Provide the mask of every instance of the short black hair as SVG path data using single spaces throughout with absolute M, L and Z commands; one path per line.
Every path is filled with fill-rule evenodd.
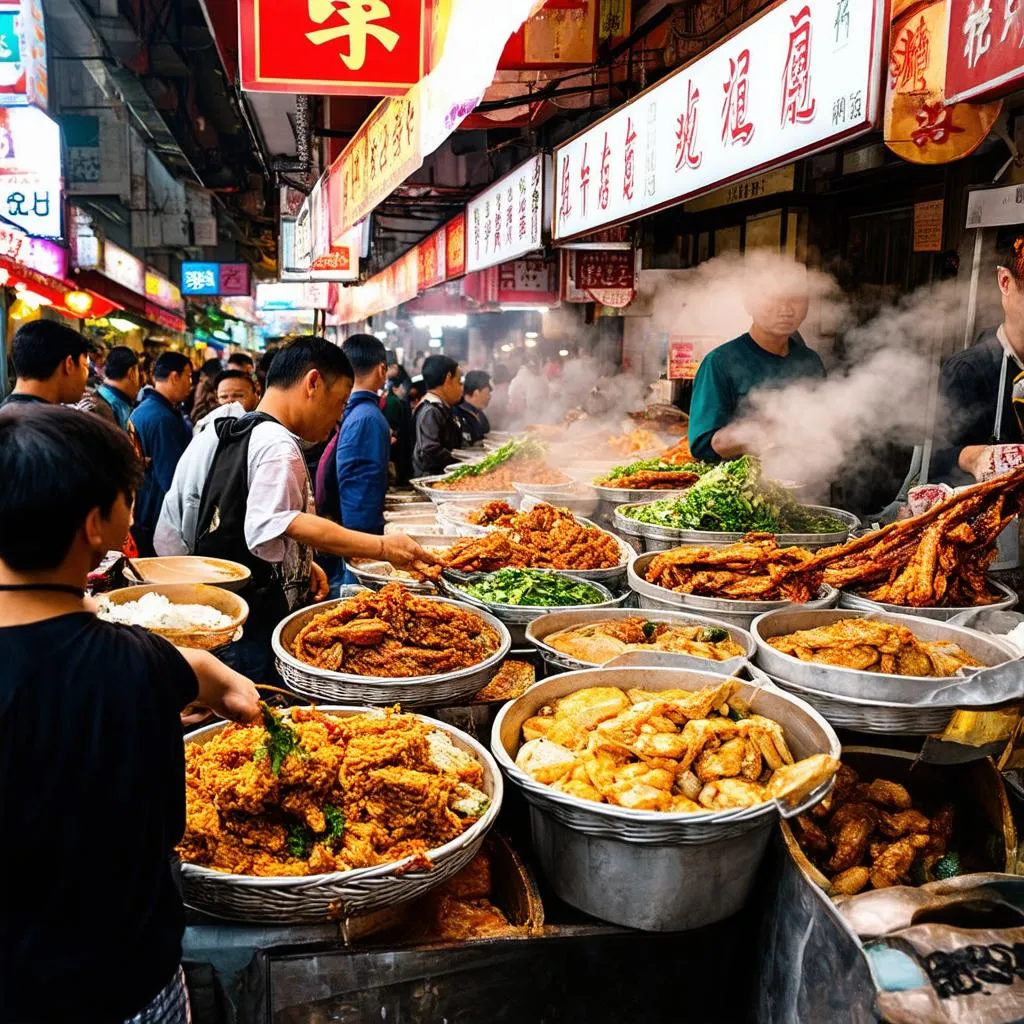
M 465 394 L 471 394 L 479 390 L 487 389 L 491 387 L 491 382 L 490 375 L 484 371 L 477 370 L 468 372 L 463 379 L 463 387 Z
M 89 511 L 97 507 L 106 517 L 120 494 L 129 502 L 142 481 L 143 469 L 127 433 L 97 417 L 66 406 L 12 405 L 0 411 L 0 478 L 5 482 L 0 491 L 0 561 L 18 573 L 56 569 L 68 554 L 76 532 L 81 528 Z
M 243 365 L 251 369 L 255 369 L 255 361 L 251 356 L 245 353 L 234 353 L 229 356 L 227 361 L 229 366 L 233 364 L 238 365 Z
M 214 380 L 214 388 L 219 388 L 220 383 L 226 380 L 232 380 L 239 379 L 247 381 L 255 390 L 255 382 L 252 375 L 241 370 L 233 369 L 227 369 L 220 372 Z
M 69 327 L 54 321 L 41 319 L 21 326 L 15 334 L 12 343 L 12 358 L 17 378 L 32 380 L 46 380 L 53 376 L 68 357 L 78 360 L 91 350 L 91 345 L 81 334 Z
M 410 382 L 407 389 L 407 399 L 411 402 L 415 400 L 423 398 L 427 390 L 422 378 Z
M 222 371 L 223 367 L 221 361 L 216 358 L 211 358 L 204 361 L 199 369 L 199 373 L 201 377 L 207 378 L 212 380 Z
M 134 350 L 127 346 L 116 346 L 109 349 L 104 366 L 104 376 L 108 379 L 114 381 L 122 381 L 127 377 L 131 370 L 139 365 L 139 356 Z
M 342 349 L 323 338 L 313 335 L 305 335 L 292 340 L 278 350 L 267 374 L 266 384 L 268 388 L 289 388 L 301 381 L 310 370 L 316 369 L 330 384 L 340 376 L 354 381 L 354 374 L 351 364 Z
M 387 363 L 387 352 L 382 342 L 373 335 L 365 334 L 355 334 L 346 339 L 342 345 L 342 349 L 349 361 L 355 374 L 363 375 L 373 370 L 382 363 Z
M 153 369 L 153 377 L 155 381 L 167 380 L 172 374 L 181 373 L 192 366 L 191 361 L 185 354 L 170 351 L 162 353 L 156 360 Z
M 450 357 L 441 355 L 431 355 L 423 362 L 422 373 L 423 380 L 428 391 L 441 387 L 447 379 L 458 371 L 458 362 Z

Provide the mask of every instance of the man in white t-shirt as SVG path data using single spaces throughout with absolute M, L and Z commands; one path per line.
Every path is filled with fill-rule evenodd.
M 182 457 L 164 503 L 153 541 L 159 555 L 192 554 L 230 559 L 245 564 L 253 575 L 242 594 L 251 606 L 242 641 L 225 648 L 222 659 L 258 682 L 276 678 L 269 638 L 280 619 L 308 599 L 322 600 L 327 594 L 327 578 L 312 559 L 313 549 L 344 558 L 382 558 L 401 568 L 435 560 L 406 535 L 373 536 L 349 530 L 317 516 L 302 447 L 323 441 L 340 416 L 353 384 L 353 371 L 342 349 L 319 337 L 307 336 L 293 340 L 277 353 L 268 373 L 265 394 L 255 412 L 246 415 L 240 405 L 231 404 L 214 411 Z

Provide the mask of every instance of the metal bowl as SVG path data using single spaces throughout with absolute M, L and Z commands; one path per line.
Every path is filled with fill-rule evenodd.
M 851 592 L 840 591 L 839 607 L 845 609 L 875 611 L 882 611 L 911 617 L 926 618 L 938 621 L 947 622 L 955 618 L 959 624 L 963 625 L 977 615 L 989 611 L 1012 610 L 1018 604 L 1018 596 L 1016 592 L 1001 582 L 989 579 L 989 585 L 1003 596 L 993 603 L 977 606 L 932 608 L 922 607 L 912 607 L 876 602 Z
M 591 517 L 597 513 L 601 500 L 592 486 L 576 483 L 573 490 L 554 493 L 549 493 L 546 488 L 535 485 L 517 485 L 517 491 L 521 486 L 520 497 L 520 509 L 527 512 L 538 504 L 553 504 L 560 508 L 566 508 L 576 516 Z
M 514 645 L 527 644 L 526 628 L 534 621 L 549 614 L 552 609 L 548 607 L 516 606 L 485 602 L 465 592 L 453 581 L 442 576 L 441 585 L 443 590 L 454 599 L 488 611 L 508 627 Z M 588 584 L 602 595 L 603 600 L 598 604 L 570 606 L 575 609 L 585 608 L 592 610 L 616 608 L 629 598 L 629 591 L 617 597 L 608 588 L 597 582 L 585 579 L 578 574 L 548 570 L 534 570 L 538 572 L 548 572 L 552 575 L 566 576 Z M 488 573 L 474 574 L 473 577 L 491 575 Z
M 221 589 L 236 592 L 246 588 L 251 578 L 251 570 L 243 564 L 225 559 L 202 556 L 183 555 L 133 558 L 125 578 L 133 578 L 132 567 L 139 572 L 139 584 L 161 585 L 184 584 L 197 584 L 215 586 Z
M 199 911 L 230 920 L 282 923 L 319 922 L 366 915 L 426 894 L 461 870 L 476 856 L 488 831 L 497 820 L 503 797 L 503 779 L 491 754 L 474 739 L 447 723 L 419 716 L 430 725 L 448 734 L 455 745 L 470 753 L 484 766 L 484 791 L 492 801 L 484 815 L 457 838 L 428 852 L 430 868 L 412 867 L 414 858 L 373 867 L 318 875 L 260 877 L 232 874 L 185 862 L 181 868 L 185 902 Z M 205 744 L 230 723 L 219 722 L 188 734 L 185 744 Z M 347 706 L 320 706 L 319 710 L 344 717 L 365 713 L 372 708 Z
M 555 894 L 575 908 L 615 924 L 651 931 L 677 931 L 700 927 L 733 915 L 744 905 L 751 891 L 772 830 L 779 817 L 803 813 L 825 797 L 832 782 L 820 786 L 799 808 L 784 807 L 775 801 L 740 810 L 686 814 L 633 810 L 579 799 L 544 786 L 516 767 L 514 760 L 520 746 L 522 723 L 550 702 L 586 687 L 603 686 L 657 690 L 676 688 L 696 689 L 723 682 L 719 674 L 657 668 L 653 669 L 597 669 L 558 675 L 539 683 L 500 710 L 492 732 L 491 749 L 500 766 L 529 802 L 534 851 Z M 779 690 L 741 683 L 737 692 L 755 711 L 780 723 L 796 759 L 823 752 L 839 759 L 840 744 L 830 725 L 807 704 Z
M 556 632 L 593 623 L 637 617 L 637 609 L 622 608 L 612 610 L 596 608 L 564 608 L 552 610 L 531 622 L 525 632 L 525 639 L 538 649 L 546 662 L 561 671 L 573 671 L 601 667 L 598 663 L 587 662 L 575 658 L 547 645 L 546 638 Z M 651 616 L 652 621 L 679 626 L 717 626 L 728 631 L 732 640 L 743 648 L 745 658 L 752 659 L 756 648 L 752 637 L 748 632 L 724 621 L 677 612 L 660 612 L 655 616 Z M 708 662 L 709 670 L 722 663 Z
M 949 641 L 957 644 L 984 666 L 993 666 L 1020 659 L 1018 652 L 1011 653 L 1008 643 L 989 635 L 925 618 L 913 618 L 881 611 L 831 610 L 812 610 L 789 608 L 759 616 L 752 625 L 752 633 L 757 647 L 756 664 L 771 677 L 819 693 L 860 700 L 912 705 L 927 699 L 930 708 L 960 706 L 962 701 L 952 701 L 947 705 L 930 697 L 939 688 L 964 681 L 962 677 L 946 678 L 901 676 L 851 669 L 805 661 L 779 651 L 767 643 L 770 638 L 830 625 L 844 620 L 865 618 L 908 628 L 920 639 L 926 641 Z
M 295 637 L 309 620 L 344 601 L 332 600 L 296 611 L 280 622 L 272 635 L 272 645 L 278 670 L 290 689 L 313 700 L 328 702 L 350 701 L 383 706 L 399 703 L 403 708 L 436 707 L 463 702 L 486 685 L 497 672 L 511 647 L 511 639 L 506 625 L 491 614 L 476 607 L 461 606 L 477 615 L 498 634 L 499 642 L 497 650 L 480 663 L 449 673 L 410 677 L 375 677 L 332 671 L 309 665 L 295 657 L 292 650 Z M 426 597 L 429 601 L 450 605 L 459 603 L 446 598 Z
M 632 489 L 604 486 L 594 483 L 592 485 L 600 499 L 616 505 L 648 503 L 659 499 L 678 498 L 692 485 L 670 489 Z
M 346 566 L 361 585 L 371 590 L 379 590 L 388 584 L 398 582 L 412 592 L 419 594 L 435 594 L 437 589 L 430 581 L 420 580 L 410 575 L 403 575 L 404 570 L 398 570 L 386 561 L 375 559 L 353 559 L 346 561 Z M 446 531 L 439 535 L 420 533 L 415 529 L 405 530 L 411 538 L 425 548 L 435 552 L 445 550 L 463 538 Z
M 711 615 L 747 631 L 757 617 L 771 611 L 792 607 L 815 608 L 832 608 L 837 604 L 839 597 L 838 591 L 828 586 L 821 586 L 817 597 L 805 605 L 797 606 L 788 601 L 754 601 L 707 597 L 674 591 L 649 583 L 646 579 L 647 568 L 658 552 L 649 552 L 633 556 L 628 569 L 629 586 L 638 596 L 641 608 Z
M 439 503 L 460 498 L 470 498 L 485 501 L 500 499 L 508 499 L 514 497 L 515 493 L 514 489 L 490 491 L 464 492 L 436 489 L 433 485 L 446 479 L 445 473 L 439 475 L 417 478 L 410 481 L 411 486 L 434 502 Z
M 617 507 L 614 514 L 615 528 L 620 532 L 641 538 L 645 551 L 663 551 L 686 545 L 721 547 L 742 541 L 746 534 L 680 529 L 639 522 L 624 514 L 628 510 L 651 502 L 635 502 Z M 861 528 L 861 519 L 843 510 L 822 506 L 807 505 L 802 507 L 814 512 L 828 514 L 845 523 L 847 528 L 841 532 L 822 534 L 774 534 L 776 541 L 782 547 L 796 546 L 812 551 L 845 543 L 853 531 Z

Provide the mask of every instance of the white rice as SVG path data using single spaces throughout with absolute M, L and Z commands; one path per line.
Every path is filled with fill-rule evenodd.
M 149 592 L 138 600 L 115 605 L 106 598 L 101 598 L 98 615 L 103 620 L 121 624 L 136 625 L 151 629 L 184 630 L 199 628 L 214 629 L 225 628 L 231 624 L 231 618 L 213 607 L 197 604 L 174 604 L 161 594 Z

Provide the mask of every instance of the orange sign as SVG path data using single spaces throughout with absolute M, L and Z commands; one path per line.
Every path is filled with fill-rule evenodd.
M 446 228 L 442 227 L 433 233 L 417 246 L 419 290 L 423 291 L 441 283 L 446 280 Z
M 465 215 L 463 213 L 458 215 L 446 225 L 446 280 L 461 276 L 465 273 L 466 268 L 465 231 Z

